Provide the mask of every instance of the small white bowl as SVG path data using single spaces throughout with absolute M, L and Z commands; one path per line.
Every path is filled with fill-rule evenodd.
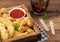
M 21 8 L 14 8 L 8 11 L 10 17 L 11 17 L 10 14 L 13 10 L 18 9 L 23 11 L 24 12 L 24 16 L 20 18 L 24 18 L 26 14 L 25 10 Z M 15 19 L 15 18 L 14 17 L 14 19 Z

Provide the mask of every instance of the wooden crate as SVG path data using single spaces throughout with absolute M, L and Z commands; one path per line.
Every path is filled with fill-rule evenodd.
M 7 40 L 1 41 L 4 42 L 11 42 L 16 41 L 14 42 L 18 41 L 17 42 L 19 41 L 21 42 L 25 41 L 23 42 L 30 40 L 32 40 L 38 37 L 36 36 L 41 33 L 40 32 L 40 31 L 35 24 L 34 24 L 33 28 L 35 32 L 31 33 L 32 34 L 27 34 L 24 36 L 17 37 L 13 38 L 11 38 Z M 22 5 L 10 7 L 11 8 L 6 8 L 9 10 L 13 8 L 17 8 L 22 7 L 26 12 L 28 17 L 32 19 L 33 22 L 33 20 L 27 8 L 23 3 Z

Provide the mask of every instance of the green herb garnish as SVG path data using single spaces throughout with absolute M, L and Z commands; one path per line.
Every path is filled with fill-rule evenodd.
M 48 18 L 49 20 L 49 16 L 48 13 L 45 13 L 43 17 L 43 18 L 47 20 Z
M 16 31 L 17 29 L 18 31 L 19 25 L 15 23 L 14 25 L 13 23 L 13 25 Z

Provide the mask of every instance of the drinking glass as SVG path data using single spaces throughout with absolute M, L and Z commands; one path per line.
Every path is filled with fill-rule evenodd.
M 48 6 L 49 2 L 49 0 L 30 0 L 32 9 L 34 10 L 32 11 L 36 14 L 44 13 L 46 10 Z

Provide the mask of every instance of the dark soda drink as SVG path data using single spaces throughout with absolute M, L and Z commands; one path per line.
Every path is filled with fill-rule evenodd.
M 32 5 L 33 12 L 38 13 L 44 13 L 42 12 L 46 11 L 47 8 L 49 3 L 49 0 L 30 0 L 31 2 L 31 7 Z

